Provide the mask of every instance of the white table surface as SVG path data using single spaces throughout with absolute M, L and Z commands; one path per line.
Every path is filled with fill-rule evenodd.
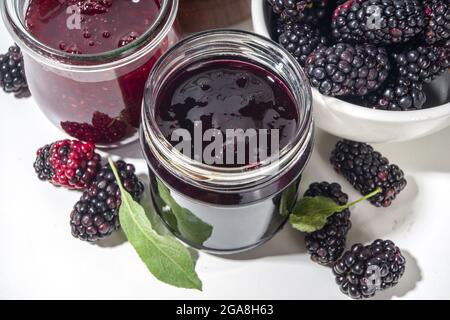
M 72 206 L 79 199 L 80 193 L 54 187 L 37 179 L 32 166 L 37 148 L 45 144 L 66 137 L 45 118 L 31 98 L 19 100 L 0 91 L 0 299 L 186 299 L 347 299 L 339 290 L 329 269 L 311 262 L 305 250 L 303 235 L 287 226 L 272 241 L 250 252 L 232 256 L 215 256 L 199 252 L 197 270 L 204 286 L 203 292 L 173 288 L 155 280 L 120 233 L 97 245 L 90 245 L 73 238 L 70 233 L 69 216 Z M 378 238 L 394 240 L 402 249 L 407 259 L 407 270 L 398 287 L 377 295 L 378 299 L 429 299 L 450 298 L 450 258 L 448 246 L 450 242 L 450 128 L 432 136 L 407 143 L 375 146 L 375 147 L 405 170 L 409 185 L 390 209 L 377 209 L 366 202 L 351 210 L 353 226 L 348 238 L 348 245 L 358 242 L 368 243 Z M 337 138 L 318 130 L 316 148 L 304 175 L 303 186 L 315 181 L 338 181 L 353 200 L 359 196 L 343 178 L 335 174 L 328 162 L 329 153 Z M 137 143 L 110 152 L 136 164 L 139 173 L 146 177 L 146 168 Z M 4 52 L 12 41 L 0 24 L 0 52 Z M 251 23 L 247 22 L 240 26 L 248 29 Z

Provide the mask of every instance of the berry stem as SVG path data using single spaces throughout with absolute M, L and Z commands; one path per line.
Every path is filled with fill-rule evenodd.
M 361 198 L 355 201 L 339 207 L 339 212 L 340 212 L 353 206 L 365 200 L 369 199 L 383 191 L 381 187 L 378 187 L 377 189 Z
M 109 156 L 108 161 L 110 165 L 111 169 L 113 172 L 120 190 L 122 194 L 127 191 L 123 188 L 123 186 L 119 176 L 117 168 L 113 160 L 112 160 Z

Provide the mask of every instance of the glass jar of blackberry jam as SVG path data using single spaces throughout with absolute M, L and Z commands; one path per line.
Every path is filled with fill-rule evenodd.
M 67 134 L 77 139 L 96 143 L 100 147 L 114 147 L 136 140 L 138 136 L 144 87 L 150 71 L 158 58 L 181 38 L 176 23 L 178 0 L 5 0 L 0 4 L 4 21 L 11 34 L 24 53 L 25 72 L 31 93 L 40 108 L 50 120 Z
M 149 167 L 153 205 L 170 230 L 181 240 L 194 247 L 215 253 L 234 253 L 250 249 L 267 241 L 283 227 L 296 201 L 301 174 L 311 155 L 313 143 L 313 122 L 311 112 L 311 93 L 307 79 L 296 61 L 274 42 L 248 32 L 229 30 L 215 30 L 195 35 L 177 44 L 159 59 L 151 73 L 144 92 L 143 121 L 141 128 L 141 145 Z

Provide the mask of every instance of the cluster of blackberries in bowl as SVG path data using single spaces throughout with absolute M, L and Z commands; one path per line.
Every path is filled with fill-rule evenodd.
M 450 1 L 444 0 L 266 0 L 273 13 L 272 37 L 276 40 L 299 61 L 309 78 L 311 85 L 324 95 L 338 97 L 369 108 L 394 111 L 406 111 L 422 109 L 428 107 L 424 84 L 431 82 L 444 73 L 450 68 Z

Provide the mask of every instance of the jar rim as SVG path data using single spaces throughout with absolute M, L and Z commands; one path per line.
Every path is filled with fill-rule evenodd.
M 161 5 L 157 18 L 149 28 L 139 37 L 134 41 L 122 47 L 109 51 L 93 54 L 83 54 L 75 55 L 55 49 L 43 43 L 31 34 L 19 16 L 19 1 L 15 0 L 4 0 L 1 9 L 3 19 L 8 30 L 21 49 L 35 58 L 41 60 L 44 58 L 44 62 L 49 65 L 62 69 L 69 68 L 73 71 L 90 71 L 95 68 L 108 69 L 113 69 L 128 64 L 137 60 L 158 46 L 163 39 L 165 39 L 175 22 L 178 10 L 179 0 L 164 0 L 160 1 Z
M 143 102 L 142 115 L 143 120 L 141 142 L 149 145 L 151 152 L 159 157 L 160 162 L 170 170 L 182 173 L 182 178 L 188 178 L 192 182 L 210 186 L 214 188 L 221 187 L 229 188 L 265 182 L 281 171 L 289 167 L 306 149 L 312 137 L 313 126 L 312 113 L 312 94 L 307 78 L 298 62 L 284 49 L 274 42 L 259 35 L 247 31 L 228 29 L 216 29 L 195 34 L 179 42 L 165 53 L 154 66 L 147 81 Z M 295 99 L 299 114 L 300 121 L 297 134 L 279 153 L 278 160 L 274 162 L 271 158 L 262 161 L 256 168 L 252 164 L 236 167 L 220 167 L 206 164 L 195 160 L 183 154 L 170 144 L 162 133 L 151 110 L 158 95 L 153 84 L 164 82 L 158 75 L 166 61 L 173 61 L 177 51 L 189 44 L 198 42 L 204 45 L 209 41 L 213 43 L 222 37 L 228 37 L 228 41 L 243 46 L 255 44 L 276 54 L 292 69 L 294 78 L 301 83 L 304 90 L 300 93 L 302 97 L 302 103 Z M 248 46 L 247 49 L 256 51 L 255 47 Z M 305 109 L 302 116 L 301 107 Z M 189 55 L 189 49 L 184 52 Z M 293 89 L 288 85 L 289 90 Z M 247 60 L 253 62 L 251 58 Z

